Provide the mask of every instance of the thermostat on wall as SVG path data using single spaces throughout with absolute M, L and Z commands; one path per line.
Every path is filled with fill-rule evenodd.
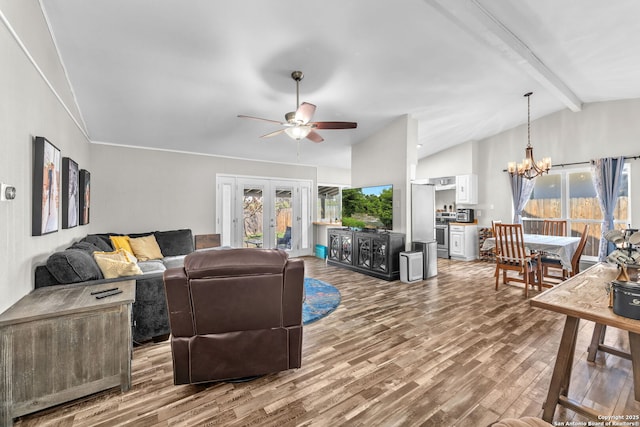
M 16 195 L 16 188 L 13 186 L 7 184 L 1 183 L 0 186 L 0 201 L 7 201 L 15 199 Z

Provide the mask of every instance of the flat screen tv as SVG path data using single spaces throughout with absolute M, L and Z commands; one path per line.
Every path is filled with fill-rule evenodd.
M 342 225 L 348 227 L 366 229 L 380 229 L 393 230 L 393 185 L 380 185 L 367 187 L 342 189 Z

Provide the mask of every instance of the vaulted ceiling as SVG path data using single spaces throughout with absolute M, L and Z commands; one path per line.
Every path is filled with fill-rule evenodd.
M 526 122 L 526 92 L 532 91 L 532 119 L 567 108 L 578 112 L 584 103 L 640 97 L 640 2 L 636 0 L 332 0 L 317 1 L 263 0 L 41 0 L 91 141 L 281 162 L 343 167 L 350 167 L 350 148 L 405 113 L 419 122 L 419 158 L 460 143 L 478 140 Z M 296 108 L 295 83 L 289 74 L 296 69 L 306 74 L 300 85 L 300 99 L 317 105 L 314 121 L 358 121 L 358 129 L 319 131 L 326 141 L 319 143 L 303 140 L 299 144 L 284 134 L 271 138 L 258 138 L 279 128 L 278 124 L 237 118 L 238 113 L 284 122 L 284 114 Z

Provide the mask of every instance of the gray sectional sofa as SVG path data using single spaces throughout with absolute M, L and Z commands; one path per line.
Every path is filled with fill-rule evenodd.
M 64 250 L 56 252 L 50 255 L 45 265 L 37 266 L 35 270 L 35 288 L 66 284 L 91 285 L 136 279 L 136 300 L 133 306 L 133 339 L 135 344 L 151 340 L 157 341 L 167 339 L 170 332 L 163 277 L 165 269 L 182 266 L 186 255 L 194 251 L 194 238 L 191 229 L 179 229 L 181 230 L 159 231 L 127 235 L 132 238 L 154 235 L 164 258 L 137 262 L 143 274 L 106 279 L 92 255 L 94 251 L 114 251 L 109 235 L 123 236 L 117 233 L 91 234 Z

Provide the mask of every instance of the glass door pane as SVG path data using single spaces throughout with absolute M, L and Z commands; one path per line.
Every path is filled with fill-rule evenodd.
M 275 224 L 274 243 L 273 247 L 291 252 L 292 246 L 293 208 L 293 187 L 276 184 L 274 190 L 274 214 Z
M 260 248 L 264 246 L 264 188 L 260 185 L 252 185 L 244 182 L 242 186 L 243 190 L 242 206 L 243 212 L 243 224 L 242 247 L 255 247 Z
M 237 233 L 236 226 L 238 222 L 236 218 L 236 212 L 235 177 L 218 176 L 217 179 L 217 187 L 216 232 L 221 235 L 221 245 L 234 247 L 238 244 L 237 239 Z
M 233 223 L 232 200 L 232 185 L 228 183 L 224 183 L 221 187 L 222 193 L 221 195 L 222 199 L 221 207 L 222 207 L 221 217 L 222 221 L 221 234 L 222 239 L 221 244 L 224 246 L 232 246 L 233 229 L 232 227 Z
M 299 188 L 300 200 L 299 205 L 300 203 L 299 228 L 300 232 L 299 255 L 312 255 L 312 226 L 313 228 L 312 219 L 312 198 L 311 196 L 312 186 L 311 182 L 300 182 Z

